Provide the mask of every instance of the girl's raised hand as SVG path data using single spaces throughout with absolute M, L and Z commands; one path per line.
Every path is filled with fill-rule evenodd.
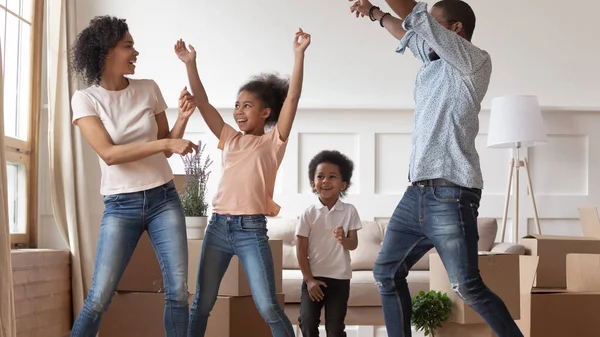
M 194 62 L 196 58 L 196 52 L 192 45 L 189 45 L 189 51 L 187 48 L 185 42 L 181 39 L 179 40 L 178 40 L 174 46 L 174 50 L 176 54 L 180 60 L 187 64 L 187 63 Z
M 311 38 L 310 34 L 306 33 L 300 28 L 299 28 L 298 32 L 295 33 L 294 44 L 294 51 L 297 52 L 303 53 L 307 48 L 310 44 L 311 40 Z
M 179 103 L 179 117 L 183 119 L 188 120 L 196 109 L 197 105 L 196 101 L 194 96 L 190 94 L 186 87 L 180 92 Z

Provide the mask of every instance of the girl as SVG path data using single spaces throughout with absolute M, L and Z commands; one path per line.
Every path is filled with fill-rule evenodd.
M 166 337 L 184 336 L 188 326 L 187 279 L 187 239 L 183 210 L 173 182 L 173 175 L 167 159 L 172 153 L 186 154 L 199 149 L 191 141 L 181 139 L 188 120 L 195 108 L 195 99 L 184 89 L 180 97 L 179 118 L 170 132 L 165 112 L 167 106 L 156 83 L 151 80 L 136 80 L 125 77 L 134 74 L 137 51 L 125 20 L 107 16 L 95 17 L 78 36 L 72 50 L 72 67 L 90 86 L 75 93 L 72 98 L 73 123 L 79 127 L 84 137 L 98 155 L 102 174 L 100 191 L 104 196 L 105 209 L 101 224 L 91 288 L 71 331 L 71 337 L 96 337 L 103 314 L 107 309 L 121 277 L 143 231 L 147 230 L 163 272 L 165 296 L 164 324 Z
M 264 320 L 270 325 L 274 337 L 295 336 L 292 326 L 276 299 L 274 269 L 268 240 L 265 216 L 276 216 L 280 208 L 272 199 L 276 173 L 284 155 L 301 92 L 305 51 L 310 43 L 310 36 L 300 29 L 295 35 L 293 46 L 295 57 L 295 65 L 290 83 L 273 75 L 261 75 L 246 83 L 239 91 L 233 116 L 241 132 L 235 130 L 223 120 L 218 111 L 210 104 L 198 74 L 195 59 L 197 54 L 191 45 L 189 51 L 182 39 L 175 44 L 175 52 L 185 64 L 193 93 L 196 97 L 198 107 L 209 128 L 219 140 L 218 146 L 223 152 L 222 174 L 217 193 L 213 201 L 213 215 L 207 228 L 200 257 L 196 291 L 191 309 L 188 336 L 204 336 L 209 315 L 216 301 L 221 280 L 234 254 L 238 256 L 247 275 L 255 303 Z M 272 130 L 265 132 L 265 126 L 272 126 Z

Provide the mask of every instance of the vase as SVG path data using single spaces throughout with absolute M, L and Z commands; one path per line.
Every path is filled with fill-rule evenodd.
M 186 226 L 187 238 L 191 240 L 203 239 L 204 237 L 205 230 L 207 226 L 207 216 L 194 216 L 192 217 L 185 217 L 186 222 Z

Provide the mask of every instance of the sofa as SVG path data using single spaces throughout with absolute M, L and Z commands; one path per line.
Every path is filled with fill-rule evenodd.
M 352 280 L 346 320 L 346 325 L 384 325 L 380 298 L 372 272 L 373 266 L 382 244 L 388 222 L 374 221 L 362 221 L 363 228 L 358 232 L 359 242 L 357 249 L 351 252 Z M 300 270 L 296 256 L 296 240 L 295 233 L 296 219 L 282 219 L 274 218 L 268 220 L 268 234 L 271 239 L 281 239 L 283 243 L 283 264 L 282 268 L 283 286 L 283 292 L 285 296 L 285 311 L 293 324 L 297 324 L 301 294 L 302 274 Z M 478 247 L 479 251 L 499 253 L 525 255 L 525 248 L 518 244 L 494 242 L 499 227 L 495 218 L 478 218 L 478 225 L 479 236 Z M 407 279 L 410 293 L 413 297 L 421 291 L 429 291 L 429 254 L 436 252 L 432 249 L 410 269 Z

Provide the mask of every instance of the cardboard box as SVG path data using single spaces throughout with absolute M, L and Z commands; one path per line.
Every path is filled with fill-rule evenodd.
M 144 231 L 127 266 L 117 287 L 117 291 L 124 292 L 163 292 L 164 290 L 161 269 L 149 237 L 146 231 Z
M 597 207 L 580 207 L 579 210 L 580 218 L 582 225 L 582 230 L 583 236 L 595 238 L 600 239 L 600 218 L 598 212 Z
M 245 296 L 241 297 L 219 297 L 210 316 L 205 337 L 264 337 L 272 335 L 271 329 L 261 316 L 257 309 L 251 296 Z M 278 294 L 278 302 L 284 309 L 284 294 Z
M 529 294 L 529 300 L 527 304 L 530 308 L 529 317 L 519 325 L 525 337 L 553 337 L 576 336 L 600 336 L 600 320 L 598 320 L 598 312 L 600 312 L 600 293 L 568 293 L 542 289 L 534 289 L 533 293 Z
M 531 296 L 531 325 L 530 337 L 577 336 L 600 336 L 600 322 L 597 315 L 600 311 L 600 293 L 533 293 Z
M 520 256 L 520 262 L 519 266 L 520 272 L 520 319 L 515 321 L 521 331 L 525 337 L 529 337 L 531 318 L 531 292 L 539 261 L 539 256 Z
M 173 179 L 176 191 L 180 194 L 184 191 L 183 190 L 185 183 L 185 175 L 179 175 L 175 174 Z
M 519 256 L 511 254 L 489 254 L 489 255 L 479 255 L 479 268 L 481 276 L 487 287 L 502 299 L 514 319 L 520 318 L 520 285 Z M 463 302 L 452 289 L 446 270 L 438 254 L 430 254 L 430 289 L 447 293 L 452 301 L 452 312 L 448 322 L 467 324 L 485 323 L 480 315 Z
M 567 292 L 600 292 L 600 254 L 567 254 L 566 262 Z
M 100 328 L 100 336 L 107 337 L 164 337 L 163 313 L 164 309 L 164 294 L 154 293 L 117 293 L 113 298 L 108 310 L 104 316 Z M 251 297 L 223 297 L 219 296 L 210 315 L 205 337 L 262 337 L 271 335 L 271 329 L 260 315 Z M 284 294 L 277 294 L 278 300 L 282 308 L 284 304 Z M 193 297 L 191 294 L 188 301 L 191 305 Z
M 203 240 L 188 240 L 188 293 L 195 294 L 197 281 L 198 273 L 199 261 L 202 248 Z
M 147 233 L 144 233 L 141 238 L 118 286 L 117 291 L 122 292 L 164 292 L 162 276 L 159 264 Z M 234 255 L 221 283 L 219 291 L 219 295 L 226 296 L 250 296 L 251 293 L 249 285 L 241 263 L 238 257 Z M 188 240 L 188 292 L 193 295 L 196 290 L 196 285 L 198 273 L 198 264 L 202 248 L 203 240 Z M 276 293 L 282 293 L 282 254 L 283 244 L 282 240 L 269 240 L 273 258 L 275 274 Z
M 234 256 L 231 261 L 229 266 L 221 282 L 219 290 L 219 295 L 224 296 L 250 296 L 251 294 L 250 286 L 245 273 L 241 262 L 237 256 Z M 282 287 L 283 241 L 281 240 L 269 240 L 270 245 L 273 258 L 275 277 L 275 283 L 276 293 L 283 293 Z
M 539 256 L 539 263 L 536 276 L 534 282 L 534 287 L 541 288 L 561 288 L 566 289 L 566 256 L 570 253 L 579 253 L 600 254 L 600 240 L 595 238 L 585 237 L 551 236 L 549 235 L 528 235 L 521 239 L 520 243 L 526 248 L 526 255 Z
M 597 318 L 600 307 L 600 293 L 569 293 L 562 289 L 531 289 L 536 273 L 536 267 L 540 258 L 536 256 L 521 256 L 521 319 L 516 321 L 525 337 L 552 337 L 575 336 L 593 336 L 600 335 L 600 322 Z

